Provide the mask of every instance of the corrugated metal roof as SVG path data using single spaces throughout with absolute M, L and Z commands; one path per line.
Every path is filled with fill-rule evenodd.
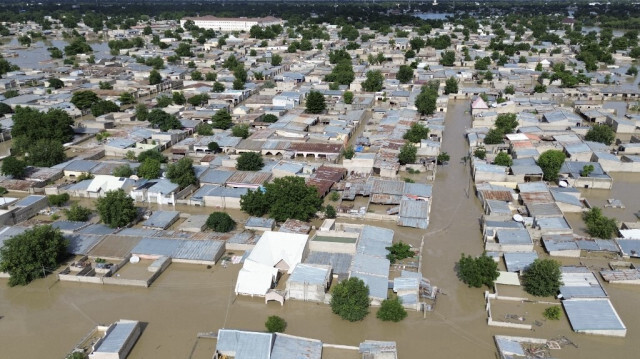
M 143 226 L 148 227 L 163 229 L 165 229 L 171 225 L 179 217 L 180 213 L 179 211 L 154 211 L 148 219 L 142 223 Z
M 331 266 L 333 271 L 335 274 L 344 275 L 348 274 L 351 263 L 353 259 L 353 255 L 342 253 L 335 253 L 323 252 L 311 251 L 303 263 L 310 264 L 314 264 L 327 265 Z
M 78 233 L 81 234 L 98 235 L 98 236 L 111 234 L 115 232 L 115 229 L 107 226 L 103 224 L 92 224 L 88 226 L 79 230 Z
M 498 229 L 497 234 L 498 242 L 502 244 L 533 244 L 531 237 L 529 233 L 526 229 Z
M 624 255 L 632 257 L 640 257 L 640 240 L 630 239 L 617 239 L 615 240 L 621 249 Z
M 229 178 L 234 174 L 234 171 L 230 171 L 215 169 L 208 169 L 201 175 L 199 179 L 201 183 L 209 183 L 213 184 L 224 185 Z
M 275 220 L 271 218 L 255 217 L 249 217 L 245 223 L 245 227 L 255 227 L 266 228 L 271 229 L 275 223 Z
M 369 288 L 369 296 L 378 299 L 387 299 L 388 291 L 388 281 L 387 277 L 384 277 L 366 274 L 367 273 L 356 272 L 352 271 L 350 274 L 350 277 L 355 277 L 361 279 Z
M 579 248 L 576 242 L 572 240 L 564 241 L 565 240 L 544 239 L 543 237 L 543 242 L 545 247 L 548 252 L 555 251 L 571 251 L 578 250 Z
M 529 216 L 538 218 L 539 217 L 549 217 L 562 216 L 563 214 L 558 206 L 554 201 L 549 203 L 527 203 L 526 207 L 529 213 Z
M 620 319 L 617 313 L 613 307 L 609 299 L 570 299 L 562 302 L 572 327 L 574 331 L 607 330 L 626 330 L 626 328 Z
M 104 237 L 100 236 L 91 235 L 83 234 L 71 234 L 65 236 L 69 241 L 69 245 L 67 248 L 67 252 L 71 254 L 78 255 L 87 255 L 92 248 Z
M 30 195 L 12 205 L 12 207 L 27 207 L 32 205 L 36 203 L 41 200 L 46 199 L 46 197 L 41 195 Z
M 536 218 L 536 223 L 542 230 L 549 229 L 571 229 L 571 228 L 567 221 L 562 217 L 547 217 L 545 218 Z
M 224 247 L 224 242 L 217 240 L 189 240 L 175 239 L 153 238 L 144 238 L 130 251 L 135 254 L 154 255 L 162 255 L 173 258 L 187 260 L 210 261 L 215 261 L 216 255 Z
M 608 296 L 593 273 L 585 267 L 570 267 L 561 267 L 561 279 L 563 284 L 560 288 L 560 292 L 564 299 L 579 298 L 599 298 L 608 297 Z
M 63 232 L 74 232 L 87 226 L 91 224 L 90 222 L 82 222 L 72 221 L 60 220 L 51 224 L 52 228 L 59 229 Z
M 228 178 L 227 183 L 230 184 L 240 184 L 261 185 L 268 181 L 271 176 L 271 173 L 263 172 L 241 171 L 236 171 L 233 175 Z
M 275 341 L 273 344 L 271 355 L 271 359 L 321 359 L 323 345 L 320 340 L 297 337 L 280 333 L 276 333 Z
M 224 354 L 229 355 L 237 359 L 270 359 L 271 350 L 275 335 L 271 333 L 252 332 L 236 330 L 220 329 L 218 332 L 216 350 Z
M 357 272 L 379 276 L 388 277 L 390 264 L 389 260 L 385 258 L 376 257 L 367 255 L 360 254 L 356 254 L 353 259 L 351 267 L 351 272 Z
M 379 341 L 365 340 L 365 342 L 361 343 L 359 347 L 359 352 L 363 354 L 374 354 L 374 355 L 386 353 L 388 355 L 383 357 L 385 358 L 392 359 L 396 358 L 397 352 L 396 342 L 392 341 Z
M 504 259 L 507 271 L 512 272 L 516 272 L 524 270 L 528 268 L 538 257 L 537 252 L 504 252 Z
M 327 283 L 329 274 L 331 272 L 331 268 L 329 266 L 325 266 L 308 264 L 298 264 L 294 269 L 288 280 L 289 282 L 293 282 L 306 283 L 313 285 L 324 285 Z
M 131 336 L 139 324 L 139 321 L 118 321 L 111 331 L 106 335 L 104 339 L 95 350 L 94 353 L 103 353 L 120 354 L 128 340 Z
M 402 195 L 404 190 L 405 182 L 401 181 L 374 179 L 371 191 L 371 193 L 376 194 L 381 194 L 394 195 L 398 196 Z
M 360 235 L 356 250 L 357 253 L 386 258 L 388 251 L 386 247 L 392 246 L 394 231 L 389 229 L 371 226 L 364 226 Z

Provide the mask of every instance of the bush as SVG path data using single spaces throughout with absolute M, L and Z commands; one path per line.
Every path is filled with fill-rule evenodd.
M 600 208 L 594 207 L 588 211 L 583 213 L 583 219 L 587 227 L 587 233 L 593 237 L 605 239 L 611 239 L 617 232 L 618 228 L 617 223 L 615 219 L 604 216 Z
M 391 246 L 385 248 L 390 252 L 387 256 L 391 263 L 395 263 L 398 260 L 404 260 L 402 259 L 413 257 L 415 254 L 409 245 L 401 241 L 396 243 Z
M 383 321 L 388 321 L 399 322 L 407 317 L 407 313 L 401 302 L 397 297 L 393 299 L 385 299 L 381 304 L 381 306 L 376 315 L 377 318 Z
M 546 319 L 553 320 L 559 320 L 561 316 L 562 312 L 560 307 L 558 306 L 551 306 L 553 307 L 549 307 L 544 310 L 543 315 Z
M 132 168 L 128 165 L 127 164 L 123 164 L 123 165 L 116 167 L 113 171 L 113 176 L 118 177 L 130 177 L 134 173 Z
M 345 159 L 351 159 L 354 157 L 355 153 L 353 146 L 349 146 L 343 150 L 343 155 Z
M 331 205 L 327 205 L 325 209 L 325 217 L 331 219 L 337 218 L 336 217 L 337 214 L 335 208 Z
M 329 196 L 329 198 L 330 200 L 335 202 L 339 200 L 340 200 L 341 197 L 339 193 L 335 191 L 332 191 Z
M 483 160 L 486 158 L 486 149 L 483 147 L 479 147 L 475 149 L 473 155 L 477 158 Z
M 369 288 L 362 280 L 356 277 L 352 277 L 341 282 L 335 286 L 333 290 L 330 304 L 333 312 L 341 317 L 341 318 L 352 322 L 359 321 L 365 318 L 369 312 L 370 301 L 369 298 Z
M 83 207 L 75 203 L 68 209 L 65 209 L 64 212 L 68 220 L 73 221 L 78 221 L 83 222 L 88 220 L 92 212 L 89 208 Z
M 480 288 L 483 284 L 491 288 L 499 275 L 497 263 L 490 257 L 485 254 L 476 258 L 469 256 L 465 256 L 463 252 L 458 263 L 458 275 L 461 280 L 470 287 Z
M 442 164 L 449 161 L 450 159 L 450 155 L 446 152 L 441 152 L 437 157 L 437 162 L 438 164 Z
M 54 195 L 49 195 L 48 198 L 49 203 L 51 206 L 55 206 L 59 207 L 64 205 L 65 203 L 69 201 L 70 197 L 68 193 L 62 193 L 64 194 Z
M 537 296 L 552 296 L 556 294 L 562 284 L 561 279 L 560 263 L 551 259 L 536 259 L 523 274 L 523 283 L 525 291 L 530 294 Z
M 615 134 L 611 127 L 605 124 L 595 124 L 587 133 L 585 136 L 585 140 L 590 141 L 599 142 L 607 145 L 611 145 L 615 139 Z
M 504 166 L 508 167 L 512 165 L 513 162 L 511 156 L 505 152 L 501 151 L 496 157 L 494 161 L 494 164 L 500 166 Z
M 262 157 L 259 153 L 253 152 L 244 152 L 240 154 L 237 160 L 236 169 L 243 171 L 258 171 L 264 167 L 264 163 Z
M 236 227 L 236 223 L 227 213 L 223 212 L 212 212 L 206 222 L 207 227 L 217 232 L 225 233 L 231 231 Z
M 272 333 L 276 333 L 277 332 L 281 333 L 285 331 L 287 325 L 286 321 L 282 318 L 278 316 L 269 316 L 266 322 L 265 321 L 265 326 L 268 332 Z

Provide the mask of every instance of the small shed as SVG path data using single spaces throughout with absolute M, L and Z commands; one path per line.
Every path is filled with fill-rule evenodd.
M 331 266 L 326 265 L 308 264 L 298 264 L 293 271 L 286 284 L 286 290 L 285 295 L 287 299 L 291 298 L 306 301 L 324 302 L 325 294 L 331 283 Z
M 271 218 L 255 217 L 249 217 L 245 223 L 245 229 L 259 231 L 270 231 L 274 229 L 275 225 L 275 220 Z

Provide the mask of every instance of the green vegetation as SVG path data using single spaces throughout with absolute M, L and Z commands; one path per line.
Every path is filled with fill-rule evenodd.
M 381 91 L 383 87 L 384 77 L 378 69 L 374 71 L 368 71 L 366 74 L 366 80 L 362 82 L 361 86 L 364 91 L 371 92 L 376 92 Z
M 149 78 L 148 80 L 150 85 L 156 85 L 161 83 L 162 81 L 162 77 L 159 72 L 155 69 L 152 69 L 150 73 Z
M 87 90 L 83 90 L 81 91 L 77 91 L 73 93 L 71 101 L 77 108 L 84 111 L 85 110 L 90 109 L 92 105 L 100 101 L 100 99 L 93 91 Z
M 273 333 L 282 333 L 286 330 L 287 325 L 286 321 L 282 318 L 278 316 L 269 316 L 266 322 L 265 323 L 265 327 L 268 332 Z
M 138 177 L 148 179 L 154 179 L 159 178 L 162 172 L 161 167 L 161 163 L 157 159 L 151 158 L 147 158 L 141 164 L 138 168 L 137 173 Z
M 408 258 L 412 258 L 415 254 L 411 248 L 411 246 L 401 241 L 394 243 L 392 246 L 384 248 L 390 252 L 386 256 L 392 264 L 398 261 Z
M 365 318 L 369 312 L 370 301 L 369 298 L 369 289 L 362 280 L 356 277 L 352 277 L 341 282 L 335 286 L 333 290 L 330 304 L 333 313 L 339 315 L 341 318 L 352 322 L 359 321 Z
M 441 152 L 437 157 L 437 162 L 438 164 L 442 164 L 448 162 L 450 159 L 450 155 L 446 152 Z
M 401 147 L 398 156 L 399 164 L 404 165 L 417 162 L 416 161 L 417 152 L 417 148 L 414 145 L 410 143 L 407 143 Z
M 594 124 L 593 127 L 589 130 L 585 136 L 585 140 L 597 142 L 602 143 L 607 145 L 611 145 L 615 139 L 615 134 L 611 127 L 605 124 Z
M 314 91 L 310 91 L 307 97 L 306 102 L 306 112 L 314 114 L 318 114 L 322 113 L 326 109 L 326 105 L 324 96 L 320 92 Z
M 168 113 L 160 109 L 156 108 L 149 112 L 146 119 L 151 123 L 154 128 L 158 128 L 162 131 L 168 131 L 172 129 L 179 129 L 183 127 L 180 122 L 175 116 Z
M 128 165 L 127 164 L 123 164 L 123 165 L 116 167 L 113 171 L 113 176 L 118 177 L 127 177 L 127 178 L 134 174 L 134 172 L 132 168 Z
M 336 218 L 337 214 L 335 208 L 331 205 L 327 205 L 324 212 L 326 218 L 332 219 Z
M 349 146 L 345 148 L 342 153 L 345 159 L 352 159 L 355 155 L 355 151 L 353 147 L 354 146 Z
M 120 107 L 112 101 L 104 100 L 100 100 L 91 105 L 91 112 L 94 117 L 97 117 L 106 114 L 114 112 L 120 112 Z
M 232 127 L 232 135 L 236 137 L 239 137 L 245 139 L 250 136 L 249 135 L 249 126 L 245 124 L 239 124 Z
M 605 239 L 610 239 L 618 233 L 618 227 L 616 219 L 604 216 L 600 208 L 595 207 L 583 213 L 583 219 L 587 227 L 587 232 L 590 236 Z
M 65 209 L 64 212 L 68 220 L 73 221 L 79 221 L 83 222 L 88 220 L 92 213 L 92 211 L 88 208 L 81 206 L 74 202 L 69 209 Z
M 137 216 L 137 210 L 134 204 L 134 200 L 125 192 L 121 188 L 120 190 L 107 192 L 105 196 L 98 199 L 96 207 L 103 223 L 113 228 L 120 227 L 125 227 L 131 223 Z
M 588 165 L 584 165 L 582 171 L 581 169 L 580 176 L 583 177 L 588 177 L 594 170 L 595 169 L 593 165 L 589 164 Z
M 501 166 L 510 167 L 513 163 L 513 161 L 510 155 L 505 152 L 501 151 L 500 151 L 494 160 L 494 164 Z
M 557 181 L 559 172 L 565 160 L 565 155 L 563 151 L 559 150 L 548 150 L 539 156 L 538 160 L 538 164 L 543 171 L 543 176 L 544 180 L 553 182 Z
M 486 149 L 483 147 L 479 147 L 475 149 L 473 153 L 474 157 L 475 157 L 482 160 L 486 159 Z
M 220 129 L 225 130 L 231 128 L 233 124 L 230 113 L 225 109 L 219 109 L 212 117 L 212 127 L 216 129 Z
M 403 306 L 399 298 L 392 299 L 386 299 L 382 301 L 381 306 L 376 315 L 377 318 L 383 321 L 390 321 L 397 322 L 401 321 L 407 317 L 407 312 Z
M 138 162 L 143 163 L 149 158 L 151 158 L 163 163 L 167 161 L 167 159 L 163 154 L 156 150 L 150 149 L 152 150 L 147 150 L 142 152 L 138 155 L 137 160 Z
M 433 114 L 436 110 L 436 103 L 438 96 L 438 89 L 437 85 L 433 86 L 423 86 L 420 94 L 416 98 L 415 105 L 421 115 L 429 115 Z
M 235 227 L 236 223 L 230 216 L 230 215 L 224 212 L 212 212 L 206 220 L 206 224 L 208 228 L 214 230 L 212 231 L 224 233 L 232 231 Z
M 236 168 L 237 170 L 246 171 L 257 171 L 263 168 L 264 164 L 261 154 L 256 152 L 243 152 L 237 159 Z
M 414 72 L 413 68 L 409 66 L 405 65 L 401 65 L 399 68 L 397 75 L 396 73 L 396 78 L 400 83 L 405 84 L 410 82 L 413 80 Z
M 550 259 L 536 259 L 523 274 L 523 285 L 526 292 L 536 296 L 552 296 L 556 294 L 562 284 L 561 279 L 560 262 Z
M 254 191 L 250 191 L 241 197 L 240 204 L 242 210 L 253 216 L 262 216 L 268 213 L 270 217 L 281 222 L 291 218 L 306 221 L 315 216 L 316 212 L 321 209 L 322 200 L 318 195 L 317 189 L 313 186 L 307 186 L 303 178 L 291 176 L 281 178 L 277 178 L 272 182 L 264 185 L 264 192 L 259 189 Z
M 16 179 L 20 179 L 24 177 L 26 170 L 27 166 L 26 162 L 19 159 L 14 156 L 10 156 L 2 160 L 2 164 L 1 171 L 3 175 L 11 176 Z
M 70 198 L 69 194 L 65 193 L 61 193 L 63 194 L 53 195 L 49 195 L 48 197 L 48 201 L 51 206 L 54 206 L 59 207 L 63 206 L 68 202 Z
M 453 76 L 446 80 L 444 92 L 446 94 L 453 94 L 458 93 L 459 88 L 458 85 L 458 80 L 454 77 Z
M 424 139 L 428 139 L 429 129 L 419 122 L 414 122 L 408 131 L 402 137 L 412 143 L 420 143 Z
M 497 263 L 490 257 L 483 253 L 482 256 L 474 258 L 470 256 L 465 256 L 463 252 L 457 265 L 458 271 L 458 278 L 470 287 L 480 288 L 483 284 L 491 288 L 499 275 Z
M 45 225 L 43 226 L 36 226 L 6 240 L 2 248 L 0 248 L 0 272 L 4 272 L 9 273 L 10 277 L 8 282 L 9 286 L 26 285 L 32 281 L 56 270 L 59 264 L 65 257 L 69 241 L 65 239 L 58 229 L 53 229 L 51 226 Z
M 353 92 L 349 91 L 345 91 L 343 94 L 343 100 L 345 104 L 352 104 L 354 96 Z
M 274 123 L 278 121 L 278 117 L 272 114 L 265 114 L 262 118 L 262 122 L 270 123 Z
M 179 160 L 175 163 L 168 165 L 166 173 L 166 177 L 172 182 L 178 184 L 182 190 L 183 189 L 190 185 L 196 185 L 198 182 L 197 176 L 196 178 L 191 158 L 184 158 Z
M 558 320 L 560 319 L 562 315 L 562 311 L 560 307 L 558 306 L 553 306 L 546 308 L 543 313 L 543 315 L 546 319 L 553 320 Z

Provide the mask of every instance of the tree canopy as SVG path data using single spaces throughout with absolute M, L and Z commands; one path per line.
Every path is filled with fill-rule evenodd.
M 459 88 L 458 85 L 458 80 L 453 76 L 452 76 L 446 81 L 445 85 L 444 94 L 453 94 L 458 93 Z
M 395 298 L 391 299 L 386 299 L 382 301 L 381 306 L 378 311 L 376 315 L 377 318 L 383 321 L 388 321 L 399 322 L 407 317 L 407 312 L 403 306 L 399 298 Z
M 306 221 L 312 217 L 319 211 L 322 204 L 322 200 L 318 195 L 317 189 L 313 186 L 307 186 L 303 178 L 292 176 L 285 176 L 287 177 L 277 178 L 272 182 L 264 185 L 264 192 L 260 189 L 253 191 L 250 190 L 247 194 L 243 195 L 240 202 L 242 210 L 254 216 L 261 216 L 268 213 L 270 217 L 278 221 L 284 221 L 290 218 Z
M 17 107 L 13 116 L 13 126 L 11 132 L 13 139 L 13 147 L 12 149 L 15 154 L 22 154 L 26 152 L 35 152 L 28 150 L 33 147 L 38 140 L 50 140 L 65 143 L 73 140 L 74 132 L 71 126 L 75 123 L 72 118 L 63 110 L 57 109 L 51 109 L 46 112 L 41 112 L 33 108 Z
M 429 129 L 419 122 L 414 122 L 411 126 L 409 130 L 404 134 L 403 138 L 413 143 L 420 143 L 424 139 L 428 139 Z
M 97 117 L 109 113 L 116 112 L 120 112 L 120 107 L 115 103 L 111 101 L 105 100 L 100 100 L 91 105 L 91 112 L 94 117 Z
M 137 161 L 141 163 L 145 162 L 148 158 L 152 158 L 157 160 L 162 163 L 166 162 L 168 160 L 167 159 L 163 154 L 156 150 L 152 149 L 141 152 L 138 156 Z
M 85 110 L 90 109 L 92 105 L 100 100 L 96 93 L 90 90 L 83 90 L 81 91 L 77 91 L 73 93 L 71 101 L 77 108 L 81 110 Z
M 341 318 L 352 322 L 359 321 L 365 318 L 369 312 L 370 301 L 369 296 L 369 288 L 362 280 L 356 277 L 352 277 L 337 284 L 333 290 L 330 304 L 333 312 L 341 317 Z
M 26 162 L 19 159 L 14 156 L 10 156 L 3 159 L 2 164 L 1 171 L 3 175 L 9 175 L 16 179 L 20 179 L 24 177 L 27 166 Z
M 219 109 L 212 117 L 212 127 L 217 129 L 221 129 L 225 130 L 231 127 L 233 124 L 230 113 L 225 109 Z
M 174 183 L 178 184 L 181 188 L 185 188 L 190 185 L 194 185 L 199 183 L 194 171 L 192 159 L 186 157 L 179 160 L 175 163 L 171 164 L 167 167 L 166 176 L 168 178 Z
M 256 171 L 261 170 L 264 164 L 262 157 L 260 153 L 254 152 L 244 152 L 240 154 L 237 160 L 236 169 L 243 171 Z
M 469 256 L 465 256 L 463 252 L 457 265 L 458 271 L 458 277 L 466 284 L 470 287 L 480 288 L 483 284 L 491 288 L 499 275 L 497 263 L 490 257 L 485 254 L 476 258 Z
M 604 216 L 601 209 L 597 207 L 593 207 L 588 211 L 583 213 L 583 219 L 587 227 L 587 232 L 590 236 L 605 239 L 610 239 L 617 234 L 618 228 L 617 223 L 615 219 Z
M 366 76 L 366 80 L 361 83 L 363 90 L 369 92 L 374 92 L 381 91 L 383 87 L 384 77 L 378 69 L 374 71 L 367 71 Z
M 427 86 L 423 86 L 420 93 L 416 98 L 415 105 L 421 115 L 429 115 L 433 114 L 436 110 L 436 103 L 438 96 L 437 89 Z
M 283 333 L 285 330 L 287 325 L 286 321 L 282 318 L 278 316 L 269 316 L 266 322 L 265 321 L 265 326 L 268 332 L 273 333 Z
M 161 165 L 160 161 L 154 158 L 146 158 L 141 164 L 138 168 L 137 173 L 138 177 L 148 179 L 154 179 L 159 178 L 162 172 L 161 169 Z
M 126 226 L 134 220 L 137 216 L 137 210 L 134 205 L 134 201 L 122 188 L 115 191 L 110 191 L 105 194 L 105 196 L 98 199 L 96 207 L 103 223 L 113 228 Z
M 206 221 L 207 227 L 217 232 L 225 233 L 231 231 L 236 227 L 236 223 L 230 216 L 230 215 L 224 212 L 214 212 L 209 215 Z
M 503 151 L 500 151 L 496 156 L 494 160 L 494 164 L 501 166 L 505 166 L 508 167 L 512 165 L 513 161 L 510 155 Z
M 401 65 L 399 68 L 397 75 L 396 73 L 396 78 L 399 82 L 404 84 L 409 83 L 413 79 L 414 71 L 410 66 L 406 65 Z
M 10 277 L 8 282 L 9 286 L 25 285 L 38 278 L 43 277 L 46 273 L 55 271 L 60 263 L 66 255 L 69 242 L 58 229 L 55 229 L 48 225 L 36 226 L 6 240 L 2 248 L 0 248 L 0 272 L 5 272 L 9 273 Z
M 317 114 L 322 113 L 326 108 L 325 99 L 323 95 L 319 92 L 315 91 L 310 91 L 307 97 L 306 102 L 306 110 L 308 113 Z
M 590 141 L 602 143 L 607 145 L 611 145 L 615 139 L 615 134 L 611 127 L 605 124 L 594 124 L 592 128 L 589 130 L 585 136 L 585 140 Z
M 405 145 L 401 147 L 398 156 L 399 164 L 404 165 L 417 162 L 416 161 L 417 152 L 417 148 L 414 145 L 410 143 L 406 143 Z
M 557 261 L 550 259 L 536 259 L 525 271 L 523 275 L 523 283 L 525 291 L 530 294 L 537 296 L 552 296 L 556 294 L 562 284 L 561 278 L 560 263 Z
M 168 113 L 160 109 L 156 108 L 149 112 L 147 116 L 147 120 L 152 124 L 154 128 L 158 128 L 162 131 L 167 131 L 173 129 L 179 129 L 183 127 L 179 120 L 175 116 Z
M 538 164 L 543 171 L 543 176 L 544 180 L 549 181 L 557 181 L 559 172 L 565 160 L 565 154 L 560 150 L 548 150 L 539 156 L 538 160 Z

